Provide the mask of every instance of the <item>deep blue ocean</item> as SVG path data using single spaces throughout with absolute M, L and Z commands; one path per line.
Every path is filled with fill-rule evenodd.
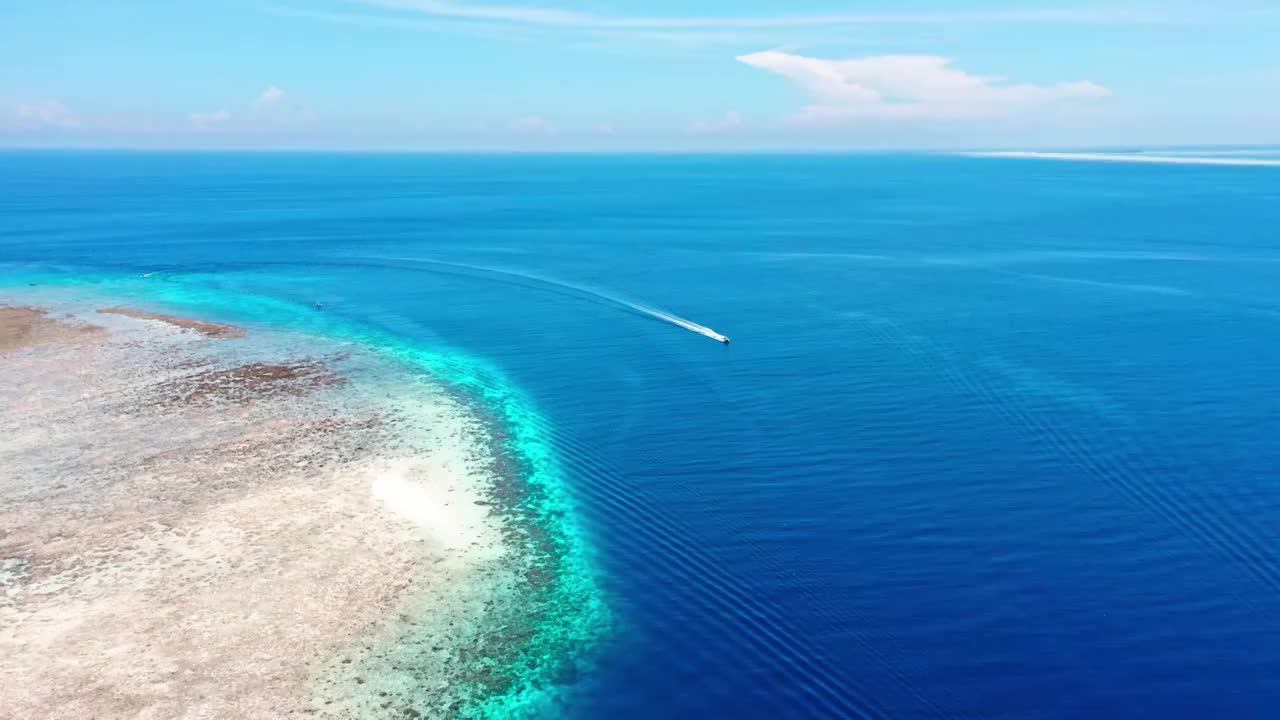
M 614 623 L 590 669 L 567 679 L 575 699 L 561 711 L 570 718 L 1269 718 L 1280 716 L 1280 168 L 1075 163 L 905 154 L 700 156 L 254 154 L 7 152 L 0 154 L 0 265 L 9 273 L 194 275 L 225 290 L 280 298 L 429 347 L 448 348 L 488 362 L 532 401 L 546 420 L 591 545 Z M 732 337 L 728 346 L 645 312 L 658 308 Z

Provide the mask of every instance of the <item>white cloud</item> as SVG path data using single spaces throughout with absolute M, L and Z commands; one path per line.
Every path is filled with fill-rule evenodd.
M 276 105 L 285 97 L 286 93 L 275 85 L 271 85 L 262 91 L 253 102 L 252 105 L 255 110 L 264 110 Z
M 769 16 L 681 17 L 604 15 L 549 7 L 529 7 L 464 3 L 447 0 L 357 0 L 367 5 L 417 12 L 435 17 L 551 27 L 578 28 L 717 28 L 721 29 L 823 27 L 838 25 L 979 23 L 983 24 L 1070 23 L 1093 24 L 1126 24 L 1190 22 L 1224 16 L 1262 14 L 1266 11 L 1206 11 L 1112 8 L 1102 6 L 1087 8 L 1052 8 L 1033 10 L 1016 9 L 966 12 L 880 13 Z
M 740 62 L 784 77 L 803 87 L 814 100 L 792 119 L 804 124 L 834 124 L 862 118 L 899 119 L 948 119 L 996 117 L 1065 102 L 1095 100 L 1110 95 L 1109 89 L 1090 81 L 1063 82 L 1052 85 L 1010 84 L 1002 78 L 973 75 L 951 67 L 951 59 L 933 56 L 876 56 L 856 59 L 830 60 L 801 56 L 778 51 L 767 51 L 738 56 Z
M 267 131 L 291 127 L 303 122 L 312 122 L 316 118 L 313 113 L 292 103 L 285 103 L 287 93 L 276 85 L 269 85 L 244 105 L 238 105 L 237 115 L 225 109 L 208 112 L 194 112 L 189 114 L 190 124 L 199 130 L 212 130 L 231 126 L 238 130 Z
M 515 120 L 510 124 L 510 128 L 518 132 L 533 134 L 545 134 L 552 133 L 556 130 L 550 123 L 540 116 L 527 116 Z
M 741 128 L 745 125 L 745 118 L 740 112 L 734 111 L 730 111 L 725 113 L 722 117 L 710 120 L 702 120 L 696 121 L 691 125 L 691 129 L 698 132 L 718 132 L 729 131 Z
M 19 124 L 28 127 L 53 127 L 64 128 L 77 127 L 81 125 L 79 118 L 62 102 L 55 100 L 46 100 L 37 102 L 17 104 L 16 109 L 16 114 Z
M 191 113 L 189 117 L 192 124 L 201 129 L 210 129 L 222 126 L 229 122 L 232 118 L 231 113 L 225 110 L 219 110 L 214 112 L 204 113 Z

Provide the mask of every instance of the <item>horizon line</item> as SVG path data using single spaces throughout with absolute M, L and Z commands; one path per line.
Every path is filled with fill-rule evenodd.
M 785 147 L 692 148 L 665 147 L 643 148 L 592 148 L 470 147 L 466 148 L 321 146 L 266 147 L 258 146 L 163 146 L 115 144 L 93 145 L 11 145 L 0 141 L 0 152 L 73 152 L 77 151 L 96 152 L 282 154 L 412 154 L 435 155 L 514 155 L 537 154 L 590 155 L 700 155 L 763 154 L 819 155 L 858 154 L 934 154 L 959 155 L 979 153 L 1050 152 L 1079 153 L 1083 152 L 1140 153 L 1166 150 L 1173 151 L 1280 150 L 1280 141 L 1272 143 L 1185 143 L 1142 145 L 1130 143 L 1001 147 L 985 145 L 961 145 L 942 147 L 907 146 Z

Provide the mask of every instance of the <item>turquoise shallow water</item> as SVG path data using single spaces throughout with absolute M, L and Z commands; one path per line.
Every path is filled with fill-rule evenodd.
M 369 341 L 454 381 L 529 437 L 518 442 L 529 468 L 545 462 L 566 502 L 547 507 L 549 522 L 566 522 L 600 585 L 577 599 L 607 598 L 610 624 L 586 665 L 562 665 L 555 681 L 566 699 L 551 711 L 565 717 L 1163 718 L 1220 716 L 1270 718 L 1277 702 L 1280 493 L 1277 489 L 1280 371 L 1280 174 L 1269 168 L 1103 164 L 918 156 L 426 156 L 7 153 L 0 174 L 0 257 L 13 272 L 115 277 L 165 303 L 197 303 L 211 316 Z M 733 337 L 729 348 L 635 308 L 658 307 Z

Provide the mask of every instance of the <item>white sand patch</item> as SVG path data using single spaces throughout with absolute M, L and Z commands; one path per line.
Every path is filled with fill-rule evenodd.
M 465 557 L 471 561 L 489 560 L 501 555 L 502 546 L 493 544 L 493 530 L 488 507 L 465 499 L 477 497 L 474 492 L 458 493 L 457 488 L 467 484 L 448 461 L 433 459 L 425 462 L 399 459 L 382 462 L 372 473 L 371 494 L 391 512 L 413 524 L 443 550 L 477 549 Z

